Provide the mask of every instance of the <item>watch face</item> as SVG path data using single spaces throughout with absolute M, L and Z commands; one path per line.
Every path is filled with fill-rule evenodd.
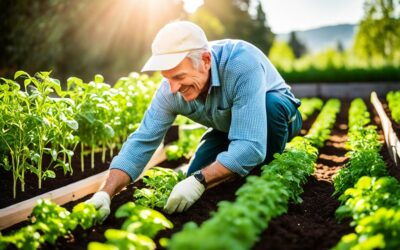
M 199 182 L 204 183 L 204 177 L 201 171 L 199 170 L 200 171 L 196 171 L 194 174 L 194 176 Z

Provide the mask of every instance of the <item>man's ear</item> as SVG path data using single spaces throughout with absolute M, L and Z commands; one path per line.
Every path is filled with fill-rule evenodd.
M 211 53 L 208 51 L 204 52 L 202 54 L 203 67 L 203 70 L 208 71 L 211 67 L 211 59 L 212 61 Z

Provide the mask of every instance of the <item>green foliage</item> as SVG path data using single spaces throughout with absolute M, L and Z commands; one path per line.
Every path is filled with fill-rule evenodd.
M 227 39 L 225 38 L 241 39 L 245 40 L 255 45 L 267 55 L 274 39 L 274 35 L 267 23 L 266 16 L 261 1 L 235 0 L 236 1 L 227 0 L 213 1 L 209 0 L 205 0 L 203 5 L 198 9 L 198 13 L 194 13 L 195 18 L 188 17 L 199 24 L 208 23 L 204 28 L 207 35 L 208 35 L 208 26 L 212 28 L 209 39 Z M 254 10 L 250 15 L 249 11 L 250 9 Z M 211 24 L 207 21 L 211 19 Z M 207 15 L 202 16 L 203 12 Z
M 399 225 L 400 221 L 400 210 L 395 209 L 379 208 L 374 214 L 365 217 L 361 219 L 355 229 L 356 233 L 354 233 L 343 236 L 339 243 L 334 249 L 337 250 L 367 250 L 380 249 L 397 250 L 400 246 L 400 240 L 398 236 L 400 235 L 400 229 Z
M 269 52 L 269 58 L 275 67 L 277 67 L 284 74 L 291 71 L 292 69 L 295 57 L 293 50 L 291 48 L 286 42 L 275 40 L 273 43 L 271 48 Z
M 352 225 L 355 225 L 355 233 L 344 235 L 334 249 L 398 249 L 400 245 L 398 238 L 400 232 L 398 225 L 400 218 L 399 210 L 400 206 L 400 184 L 397 179 L 391 177 L 387 177 L 388 173 L 386 168 L 385 163 L 379 153 L 380 147 L 375 127 L 371 126 L 366 127 L 370 120 L 366 105 L 361 99 L 355 99 L 351 105 L 349 115 L 349 139 L 348 146 L 352 150 L 349 154 L 350 158 L 347 168 L 342 168 L 334 179 L 335 194 L 341 194 L 339 198 L 342 204 L 337 210 L 336 214 L 339 219 L 352 216 L 353 220 Z
M 381 208 L 393 208 L 400 209 L 400 183 L 394 177 L 383 177 L 379 178 L 366 176 L 362 176 L 357 182 L 354 187 L 346 190 L 338 199 L 344 203 L 337 209 L 336 214 L 339 219 L 346 217 L 352 217 L 354 221 L 353 224 L 354 224 L 364 217 L 371 215 Z
M 192 222 L 186 224 L 181 232 L 174 234 L 168 245 L 168 249 L 249 249 L 256 241 L 259 234 L 265 229 L 272 218 L 286 212 L 289 200 L 296 202 L 302 202 L 300 195 L 303 191 L 302 185 L 307 182 L 307 177 L 313 173 L 318 151 L 311 143 L 320 142 L 316 145 L 323 145 L 327 137 L 320 130 L 326 130 L 332 127 L 337 113 L 340 107 L 340 102 L 335 99 L 329 100 L 321 112 L 320 116 L 329 121 L 324 127 L 322 118 L 315 127 L 314 132 L 308 137 L 295 137 L 286 147 L 284 153 L 274 155 L 275 159 L 270 164 L 263 166 L 261 176 L 248 176 L 246 182 L 236 193 L 237 199 L 233 202 L 222 201 L 218 205 L 218 209 L 211 218 L 199 226 Z
M 396 123 L 400 124 L 400 91 L 391 91 L 387 93 L 386 99 L 388 103 L 388 106 L 390 110 L 392 118 Z
M 321 109 L 323 105 L 323 101 L 320 99 L 315 97 L 313 98 L 301 98 L 301 106 L 298 108 L 300 113 L 301 113 L 302 119 L 304 121 L 306 120 L 317 111 L 321 110 Z
M 0 235 L 0 249 L 5 249 L 9 245 L 13 245 L 19 249 L 37 249 L 46 242 L 52 245 L 56 242 L 57 238 L 64 236 L 74 230 L 78 225 L 85 229 L 90 228 L 98 222 L 98 213 L 92 204 L 79 203 L 73 208 L 72 213 L 60 206 L 48 200 L 43 200 L 39 199 L 32 212 L 31 217 L 32 225 L 26 226 L 11 234 L 6 236 Z
M 157 211 L 149 208 L 138 205 L 132 202 L 129 202 L 119 207 L 115 214 L 116 218 L 122 218 L 127 217 L 122 226 L 121 229 L 131 233 L 140 234 L 147 236 L 150 238 L 154 238 L 159 231 L 168 228 L 172 228 L 173 224 L 168 220 L 164 216 L 164 215 Z
M 124 222 L 120 230 L 114 229 L 106 229 L 105 236 L 107 240 L 105 243 L 94 242 L 90 242 L 88 246 L 88 250 L 95 250 L 134 249 L 149 250 L 157 248 L 153 240 L 152 240 L 159 231 L 168 228 L 172 228 L 173 224 L 160 213 L 154 210 L 145 207 L 139 206 L 132 202 L 128 202 L 118 208 L 115 214 L 116 218 L 127 218 Z
M 177 183 L 185 178 L 185 175 L 180 171 L 175 173 L 172 169 L 168 169 L 159 167 L 153 167 L 145 172 L 145 174 L 143 177 L 143 181 L 147 188 L 136 189 L 133 195 L 137 204 L 140 205 L 151 208 L 156 208 L 154 207 L 162 208 L 164 207 L 171 192 L 173 188 Z
M 250 176 L 246 179 L 246 183 L 236 192 L 237 197 L 234 202 L 221 201 L 218 205 L 218 211 L 213 214 L 211 219 L 208 220 L 199 227 L 193 222 L 187 223 L 181 232 L 174 234 L 168 245 L 168 249 L 249 249 L 256 241 L 260 233 L 267 227 L 270 220 L 274 217 L 286 212 L 289 200 L 301 201 L 299 194 L 303 191 L 302 186 L 306 181 L 308 176 L 314 171 L 314 165 L 317 158 L 317 149 L 311 146 L 309 142 L 305 139 L 300 137 L 295 137 L 287 146 L 284 153 L 281 155 L 277 154 L 275 160 L 268 165 L 263 166 L 261 176 Z
M 331 128 L 332 128 L 336 120 L 336 116 L 340 109 L 340 101 L 337 99 L 329 99 L 326 103 L 305 137 L 310 140 L 312 144 L 318 148 L 323 147 L 324 143 L 329 137 L 331 132 Z
M 14 1 L 0 1 L 0 8 L 2 9 L 0 27 L 3 34 L 0 38 L 0 67 L 5 75 L 9 78 L 15 69 L 22 68 L 30 72 L 52 69 L 57 78 L 66 79 L 72 75 L 78 75 L 87 80 L 98 72 L 100 72 L 113 81 L 133 70 L 139 71 L 150 52 L 151 41 L 159 29 L 165 24 L 180 17 L 184 14 L 182 1 L 169 0 L 161 1 L 129 1 L 111 2 L 107 0 L 99 0 L 95 2 L 88 0 L 73 0 L 69 1 L 57 0 L 44 0 L 33 3 L 19 0 Z M 106 9 L 108 14 L 103 14 Z
M 104 82 L 103 76 L 97 74 L 92 82 L 87 83 L 76 77 L 70 77 L 67 81 L 67 88 L 63 90 L 59 81 L 50 77 L 50 72 L 39 72 L 32 76 L 23 71 L 16 71 L 15 80 L 0 78 L 0 131 L 0 165 L 5 169 L 13 172 L 13 194 L 15 199 L 17 181 L 21 182 L 21 191 L 25 190 L 25 173 L 28 171 L 38 176 L 38 187 L 41 188 L 42 180 L 49 178 L 55 178 L 54 168 L 62 168 L 65 174 L 72 171 L 72 158 L 75 149 L 79 142 L 81 143 L 81 168 L 84 172 L 84 165 L 85 147 L 90 147 L 91 164 L 94 168 L 94 154 L 96 149 L 102 147 L 102 159 L 105 163 L 105 153 L 108 148 L 112 157 L 114 147 L 121 147 L 127 136 L 138 127 L 149 104 L 157 86 L 155 82 L 161 80 L 159 75 L 150 78 L 146 75 L 141 75 L 134 73 L 120 79 L 114 87 Z M 51 161 L 48 166 L 42 166 L 43 155 L 50 155 Z
M 189 159 L 195 151 L 199 143 L 201 138 L 205 131 L 205 127 L 196 127 L 193 129 L 186 129 L 181 126 L 179 128 L 179 140 L 167 146 L 166 151 L 166 155 L 168 160 L 175 160 L 179 159 L 183 157 Z M 196 126 L 195 122 L 190 124 Z
M 334 194 L 341 194 L 345 192 L 345 190 L 354 186 L 358 179 L 365 175 L 375 177 L 387 176 L 388 174 L 385 163 L 379 153 L 381 146 L 375 126 L 365 126 L 370 122 L 370 118 L 365 102 L 358 98 L 352 101 L 349 111 L 349 129 L 347 147 L 351 150 L 348 154 L 350 159 L 346 165 L 346 168 L 342 168 L 333 179 L 335 190 Z
M 400 57 L 400 6 L 396 0 L 366 0 L 364 6 L 364 16 L 362 21 L 360 22 L 358 32 L 355 38 L 354 48 L 356 53 L 363 59 L 369 61 L 375 59 L 386 60 L 384 61 L 393 62 L 398 61 Z

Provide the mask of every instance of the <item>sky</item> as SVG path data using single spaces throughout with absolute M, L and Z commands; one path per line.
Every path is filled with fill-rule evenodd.
M 266 12 L 268 23 L 274 33 L 287 33 L 294 30 L 298 31 L 315 28 L 323 26 L 348 23 L 354 24 L 359 22 L 363 15 L 363 6 L 364 0 L 261 0 L 265 12 Z M 188 12 L 193 12 L 199 6 L 202 4 L 203 0 L 183 0 L 187 3 L 185 7 Z
M 363 6 L 364 0 L 261 0 L 267 16 L 268 23 L 274 33 L 286 33 L 295 30 L 302 30 L 314 28 L 322 26 L 347 23 L 355 24 L 359 22 L 363 15 Z

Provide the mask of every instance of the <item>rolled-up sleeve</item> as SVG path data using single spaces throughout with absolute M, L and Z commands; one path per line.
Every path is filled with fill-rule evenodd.
M 118 169 L 127 173 L 130 177 L 131 181 L 135 181 L 141 173 L 155 151 L 160 144 L 167 130 L 171 125 L 175 119 L 176 115 L 173 109 L 172 101 L 167 99 L 166 92 L 168 87 L 164 81 L 155 94 L 149 107 L 145 113 L 142 121 L 138 129 L 129 136 L 127 140 L 123 145 L 121 150 L 118 155 L 114 157 L 110 165 L 110 169 Z
M 227 151 L 221 152 L 217 157 L 217 161 L 232 171 L 242 176 L 247 175 L 253 167 L 261 163 L 265 159 L 266 155 L 267 129 L 265 98 L 266 88 L 264 71 L 261 66 L 255 66 L 251 70 L 241 73 L 237 73 L 236 77 L 229 79 L 235 82 L 233 99 L 231 124 L 228 136 L 230 143 Z

